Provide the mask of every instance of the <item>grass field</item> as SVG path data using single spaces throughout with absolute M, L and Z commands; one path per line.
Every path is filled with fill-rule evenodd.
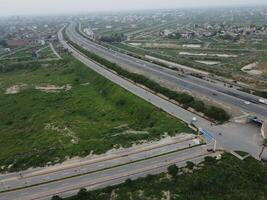
M 68 198 L 68 200 L 111 200 L 109 199 L 118 200 L 151 200 L 149 199 L 158 200 L 242 200 L 266 200 L 267 194 L 267 184 L 266 180 L 267 172 L 267 168 L 261 163 L 251 158 L 241 161 L 229 154 L 225 154 L 220 162 L 210 158 L 205 160 L 205 162 L 197 166 L 193 171 L 186 169 L 180 169 L 177 176 L 172 178 L 166 175 L 166 173 L 154 176 L 149 175 L 148 177 L 139 179 L 134 181 L 128 180 L 124 183 L 120 185 L 94 191 L 87 193 L 81 192 L 75 197 Z
M 38 58 L 39 60 L 44 59 L 51 59 L 56 58 L 56 57 L 49 45 L 43 46 L 39 45 L 35 46 L 29 46 L 22 48 L 18 49 L 14 49 L 10 52 L 4 54 L 0 56 L 0 64 L 3 65 L 12 63 L 27 62 L 33 62 L 32 53 L 34 51 L 38 53 Z
M 118 146 L 128 147 L 135 143 L 159 138 L 167 133 L 173 135 L 183 132 L 193 132 L 183 123 L 175 119 L 144 101 L 107 80 L 89 69 L 79 62 L 70 57 L 65 57 L 64 59 L 43 64 L 39 63 L 10 64 L 0 67 L 0 144 L 0 161 L 3 171 L 9 171 L 25 169 L 32 166 L 42 166 L 49 162 L 55 163 L 63 161 L 68 156 L 85 156 L 91 153 L 100 154 Z

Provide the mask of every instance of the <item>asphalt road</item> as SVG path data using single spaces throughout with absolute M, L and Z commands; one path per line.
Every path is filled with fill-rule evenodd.
M 79 34 L 75 29 L 76 24 L 72 23 L 67 29 L 67 34 L 70 39 L 74 42 L 92 52 L 112 62 L 116 63 L 122 67 L 125 67 L 133 72 L 137 72 L 140 73 L 145 72 L 151 76 L 154 76 L 154 80 L 158 79 L 162 81 L 170 82 L 174 85 L 186 90 L 196 93 L 200 95 L 208 97 L 216 101 L 232 106 L 236 107 L 244 111 L 251 113 L 260 117 L 267 117 L 267 106 L 265 105 L 252 103 L 249 105 L 245 104 L 245 101 L 257 102 L 260 97 L 243 92 L 214 83 L 197 78 L 189 75 L 185 76 L 178 76 L 177 72 L 167 68 L 126 55 L 106 48 L 99 45 L 87 39 Z
M 135 147 L 127 149 L 120 151 L 118 150 L 110 154 L 97 156 L 94 158 L 77 160 L 77 162 L 69 164 L 61 164 L 57 166 L 53 166 L 44 168 L 30 169 L 21 173 L 16 173 L 4 175 L 0 176 L 1 183 L 0 188 L 0 192 L 2 191 L 20 188 L 24 187 L 57 180 L 68 177 L 75 176 L 80 174 L 89 173 L 104 169 L 110 167 L 114 167 L 120 165 L 124 165 L 128 163 L 134 162 L 164 154 L 175 151 L 181 150 L 198 145 L 198 143 L 195 139 L 196 135 L 187 134 L 185 135 L 179 135 L 173 138 L 169 142 L 159 143 L 153 143 L 149 145 L 139 145 L 137 150 Z
M 4 193 L 0 194 L 0 200 L 13 200 L 17 199 L 22 200 L 43 199 L 41 198 L 47 199 L 56 194 L 60 194 L 60 196 L 64 196 L 67 191 L 70 194 L 75 194 L 76 190 L 85 187 L 95 187 L 100 188 L 101 184 L 105 184 L 106 182 L 110 182 L 110 184 L 117 184 L 122 182 L 129 178 L 140 176 L 144 176 L 148 174 L 154 173 L 158 173 L 166 170 L 169 165 L 176 163 L 180 166 L 184 166 L 188 160 L 192 161 L 197 162 L 203 161 L 204 157 L 208 156 L 212 156 L 216 155 L 212 153 L 208 153 L 205 146 L 196 147 L 157 157 L 116 167 L 108 169 L 71 178 L 61 180 L 49 183 L 27 188 Z M 84 170 L 82 167 L 80 170 Z

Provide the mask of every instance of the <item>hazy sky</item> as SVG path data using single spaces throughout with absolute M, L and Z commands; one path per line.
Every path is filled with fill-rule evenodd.
M 173 8 L 199 6 L 210 6 L 233 5 L 238 5 L 267 4 L 267 0 L 0 0 L 0 15 L 13 15 L 36 14 L 57 14 L 66 13 L 89 12 L 96 11 L 119 10 L 148 9 L 157 8 Z

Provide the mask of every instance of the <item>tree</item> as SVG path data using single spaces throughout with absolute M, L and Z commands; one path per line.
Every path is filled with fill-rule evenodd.
M 79 200 L 83 200 L 87 199 L 87 190 L 85 188 L 81 188 L 78 193 L 77 196 Z
M 186 164 L 188 165 L 186 165 L 188 169 L 192 170 L 194 168 L 195 164 L 193 162 L 189 161 L 188 160 Z
M 128 185 L 132 183 L 132 180 L 129 178 L 125 180 L 125 184 Z
M 178 173 L 178 169 L 179 170 L 177 166 L 174 164 L 170 166 L 169 166 L 167 170 L 168 170 L 168 172 L 172 177 L 176 177 Z
M 53 196 L 51 200 L 64 200 L 62 198 L 57 195 Z
M 206 164 L 212 165 L 216 164 L 216 159 L 213 157 L 208 156 L 204 158 Z

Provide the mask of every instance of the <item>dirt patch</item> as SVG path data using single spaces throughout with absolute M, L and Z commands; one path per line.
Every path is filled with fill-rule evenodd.
M 267 61 L 261 61 L 263 62 L 259 62 L 256 67 L 256 68 L 254 69 L 259 70 L 263 73 L 261 74 L 267 76 Z
M 213 65 L 221 63 L 218 61 L 213 61 L 203 60 L 196 60 L 196 62 L 208 65 Z
M 68 91 L 72 89 L 72 86 L 69 84 L 61 86 L 50 85 L 42 86 L 35 86 L 35 89 L 38 90 L 49 93 L 56 93 L 62 91 Z
M 74 132 L 67 127 L 61 128 L 53 124 L 49 124 L 51 123 L 45 125 L 45 127 L 46 130 L 52 130 L 59 133 L 63 134 L 65 136 L 69 137 L 71 139 L 71 143 L 76 144 L 79 142 L 79 138 L 76 136 Z
M 242 71 L 247 73 L 251 75 L 261 75 L 263 72 L 260 70 L 253 69 L 256 68 L 258 66 L 258 62 L 254 62 L 254 63 L 249 64 L 245 66 L 241 69 Z
M 129 45 L 136 46 L 141 46 L 143 44 L 141 43 L 129 43 Z
M 86 83 L 79 84 L 82 86 L 86 86 L 91 84 L 88 82 Z
M 14 85 L 6 89 L 5 94 L 15 94 L 19 93 L 19 92 L 27 87 L 27 85 L 25 84 L 17 84 L 19 85 Z
M 182 47 L 187 48 L 200 48 L 201 46 L 201 44 L 183 44 Z
M 237 55 L 229 54 L 215 54 L 199 53 L 183 52 L 179 52 L 179 55 L 183 55 L 194 56 L 212 56 L 217 57 L 215 56 L 225 58 L 238 57 Z
M 147 131 L 139 131 L 131 130 L 128 130 L 124 131 L 120 133 L 118 133 L 112 136 L 125 135 L 132 135 L 145 134 L 149 134 L 149 132 Z
M 144 47 L 147 48 L 170 48 L 177 49 L 181 47 L 181 46 L 176 44 L 162 43 L 145 43 Z
M 128 128 L 128 124 L 123 124 L 121 125 L 120 125 L 116 127 L 113 128 L 117 129 Z

